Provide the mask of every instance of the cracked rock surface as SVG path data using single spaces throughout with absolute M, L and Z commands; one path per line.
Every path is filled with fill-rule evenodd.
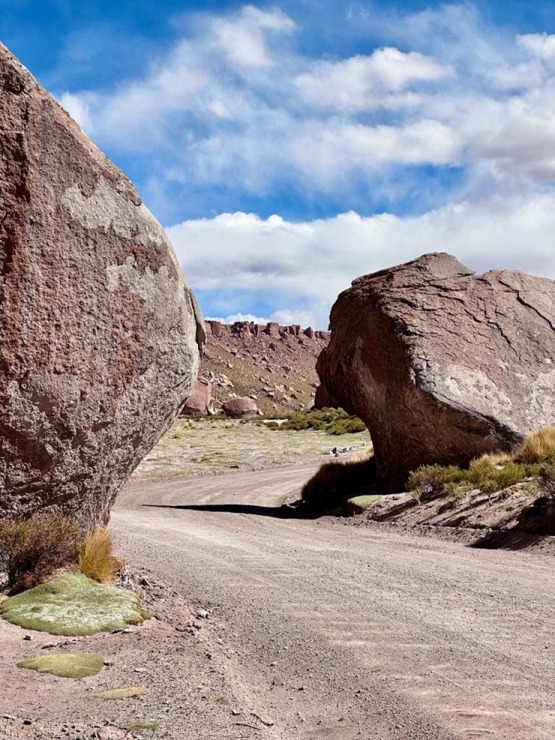
M 0 517 L 27 513 L 39 508 L 55 508 L 79 517 L 83 524 L 107 520 L 115 495 L 136 466 L 169 426 L 191 388 L 198 369 L 197 323 L 193 301 L 165 232 L 142 203 L 133 185 L 89 140 L 69 116 L 5 47 L 0 47 Z
M 555 421 L 555 282 L 512 270 L 492 271 L 478 276 L 447 253 L 431 253 L 403 265 L 358 278 L 338 298 L 331 311 L 331 342 L 319 357 L 317 368 L 320 378 L 340 405 L 366 422 L 374 444 L 379 479 L 401 481 L 409 471 L 427 463 L 462 464 L 486 452 L 509 449 L 521 441 L 526 434 Z

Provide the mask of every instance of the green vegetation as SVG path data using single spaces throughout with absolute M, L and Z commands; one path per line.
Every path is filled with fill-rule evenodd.
M 113 541 L 111 535 L 105 527 L 97 526 L 86 534 L 80 546 L 78 565 L 80 570 L 85 576 L 103 584 L 110 583 L 113 579 L 116 572 L 121 565 L 120 561 L 113 555 Z
M 488 495 L 518 484 L 530 478 L 538 478 L 544 486 L 552 486 L 555 494 L 555 473 L 552 469 L 555 456 L 555 429 L 547 428 L 528 437 L 525 441 L 512 455 L 504 454 L 491 455 L 487 454 L 472 460 L 467 468 L 455 466 L 425 465 L 410 473 L 407 488 L 416 500 L 430 500 L 447 492 L 466 492 L 472 490 L 479 490 Z
M 362 421 L 356 416 L 351 416 L 342 409 L 324 408 L 325 409 L 310 411 L 299 411 L 292 414 L 286 421 L 279 425 L 266 425 L 272 428 L 277 428 L 281 430 L 289 430 L 300 431 L 312 429 L 324 431 L 331 435 L 338 435 L 363 432 L 366 431 L 366 427 Z
M 159 726 L 157 722 L 149 721 L 137 721 L 135 722 L 128 723 L 120 725 L 121 729 L 126 730 L 131 733 L 144 731 L 146 730 L 153 731 L 157 730 Z
M 143 686 L 132 687 L 115 689 L 100 692 L 95 695 L 97 698 L 111 700 L 116 700 L 134 698 L 140 697 L 147 692 L 147 688 Z
M 358 495 L 345 499 L 343 503 L 343 513 L 347 515 L 353 515 L 362 513 L 371 507 L 374 503 L 383 497 L 380 495 Z
M 555 463 L 545 463 L 541 468 L 539 478 L 540 487 L 544 494 L 549 497 L 555 497 Z
M 35 586 L 63 566 L 76 561 L 79 545 L 79 531 L 76 523 L 57 513 L 36 513 L 27 519 L 8 519 L 0 523 L 0 568 L 7 572 L 9 585 L 13 594 Z
M 83 536 L 76 522 L 69 519 L 59 513 L 39 512 L 27 518 L 13 518 L 0 522 L 0 571 L 5 570 L 8 576 L 8 585 L 12 595 L 35 587 L 46 580 L 59 569 L 77 566 L 85 575 L 101 583 L 110 583 L 122 563 L 114 556 L 112 538 L 106 528 L 98 526 Z
M 42 673 L 49 673 L 57 676 L 76 679 L 80 679 L 92 676 L 100 672 L 105 661 L 101 655 L 94 653 L 66 653 L 43 656 L 22 661 L 17 664 L 18 667 L 33 670 Z
M 147 612 L 142 608 L 136 595 L 118 588 L 97 583 L 81 574 L 67 575 L 7 599 L 0 604 L 0 615 L 10 622 L 26 628 L 62 635 L 89 635 L 104 631 L 123 629 L 130 624 L 138 624 L 148 618 Z

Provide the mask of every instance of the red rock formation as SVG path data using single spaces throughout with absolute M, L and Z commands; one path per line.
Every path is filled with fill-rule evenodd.
M 448 254 L 429 254 L 409 263 L 359 278 L 339 296 L 331 312 L 331 341 L 319 357 L 317 368 L 320 378 L 344 409 L 359 416 L 369 427 L 375 450 L 379 478 L 401 481 L 409 471 L 427 463 L 463 464 L 485 452 L 511 449 L 524 435 L 544 425 L 555 423 L 555 282 L 508 270 L 476 275 Z
M 280 327 L 278 323 L 274 322 L 269 322 L 266 326 L 266 333 L 271 337 L 279 337 Z
M 197 416 L 209 414 L 210 410 L 210 406 L 212 395 L 212 386 L 209 380 L 201 377 L 196 380 L 191 393 L 185 403 L 181 411 L 183 415 Z
M 232 418 L 249 418 L 257 415 L 258 409 L 256 402 L 250 398 L 235 398 L 223 403 L 222 409 L 225 415 Z
M 0 517 L 25 514 L 50 507 L 78 518 L 85 525 L 107 520 L 115 495 L 139 462 L 169 426 L 192 387 L 200 359 L 195 335 L 204 336 L 202 317 L 198 316 L 170 243 L 128 179 L 102 155 L 67 114 L 38 84 L 25 68 L 0 44 L 0 122 L 2 157 L 0 161 L 0 284 L 2 317 L 0 335 Z
M 222 336 L 224 330 L 224 326 L 221 322 L 212 320 L 208 322 L 211 328 L 211 335 L 217 338 Z

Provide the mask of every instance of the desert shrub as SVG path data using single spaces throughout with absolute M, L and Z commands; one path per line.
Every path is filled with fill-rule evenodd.
M 86 576 L 100 583 L 108 583 L 112 581 L 116 572 L 122 563 L 113 555 L 113 543 L 112 536 L 105 527 L 97 526 L 92 531 L 87 532 L 80 546 L 78 563 L 80 571 Z
M 312 510 L 323 511 L 335 508 L 341 505 L 345 498 L 349 498 L 358 493 L 364 492 L 375 482 L 376 474 L 375 459 L 371 453 L 366 459 L 342 462 L 334 461 L 323 465 L 309 481 L 303 487 L 301 497 L 306 508 Z
M 0 523 L 0 567 L 7 571 L 8 581 L 12 593 L 34 587 L 60 567 L 76 561 L 80 536 L 77 524 L 58 513 L 36 513 L 27 519 L 12 518 Z
M 529 463 L 555 462 L 555 427 L 551 426 L 547 426 L 531 434 L 527 437 L 522 445 L 516 449 L 513 458 L 516 462 Z
M 421 467 L 410 473 L 407 485 L 408 489 L 415 498 L 422 500 L 430 500 L 444 492 L 463 491 L 478 489 L 485 493 L 490 494 L 514 485 L 528 478 L 539 475 L 541 467 L 539 464 L 526 464 L 514 462 L 507 456 L 485 455 L 471 461 L 467 469 L 454 466 L 429 465 Z
M 464 470 L 456 466 L 425 465 L 410 473 L 407 484 L 408 491 L 412 493 L 414 498 L 419 499 L 431 499 L 447 491 L 452 490 L 463 481 L 465 474 Z
M 337 435 L 357 433 L 366 431 L 366 425 L 357 417 L 351 416 L 347 418 L 338 420 L 326 429 L 327 433 L 331 435 Z
M 555 463 L 543 464 L 540 470 L 539 477 L 539 481 L 540 487 L 545 495 L 551 497 L 555 497 Z
M 298 411 L 292 414 L 287 421 L 283 422 L 279 428 L 283 430 L 303 431 L 311 429 L 325 431 L 329 434 L 333 435 L 337 435 L 361 432 L 367 430 L 364 424 L 357 416 L 350 416 L 347 412 L 342 409 L 324 408 L 324 409 L 309 411 Z
M 520 482 L 528 476 L 529 472 L 528 467 L 522 463 L 510 462 L 503 466 L 496 466 L 493 461 L 487 454 L 482 457 L 471 461 L 466 479 L 468 486 L 479 489 L 485 493 L 492 493 L 507 488 Z

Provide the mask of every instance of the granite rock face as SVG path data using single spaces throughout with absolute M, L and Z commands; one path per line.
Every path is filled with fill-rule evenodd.
M 44 508 L 58 509 L 79 519 L 83 525 L 107 521 L 115 495 L 138 463 L 168 428 L 194 383 L 199 365 L 198 343 L 204 335 L 204 326 L 164 231 L 145 207 L 130 181 L 94 146 L 73 121 L 5 47 L 0 47 L 0 517 L 23 515 Z
M 463 464 L 487 451 L 508 450 L 521 441 L 526 434 L 555 421 L 555 282 L 511 270 L 493 271 L 478 276 L 446 253 L 433 253 L 402 265 L 356 279 L 338 298 L 331 311 L 331 340 L 318 359 L 317 369 L 323 384 L 344 409 L 359 416 L 368 426 L 375 448 L 378 478 L 401 482 L 411 470 L 428 463 Z

